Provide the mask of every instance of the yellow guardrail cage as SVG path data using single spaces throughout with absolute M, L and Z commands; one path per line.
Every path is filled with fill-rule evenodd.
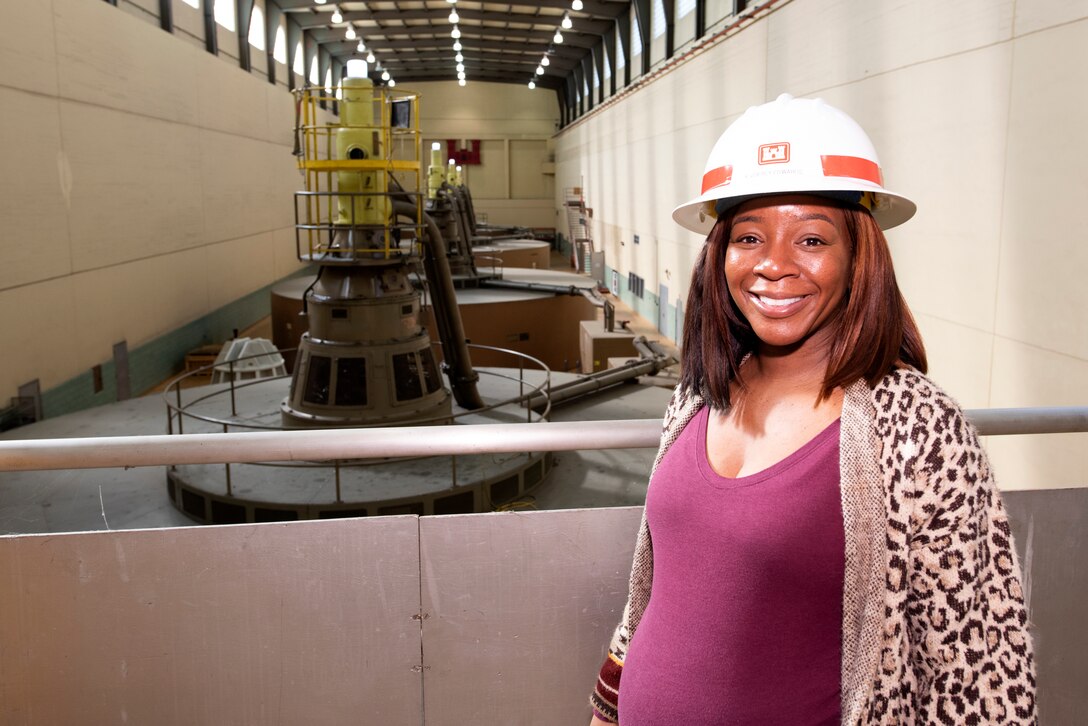
M 304 178 L 304 190 L 296 193 L 295 218 L 297 252 L 300 260 L 327 263 L 350 263 L 413 254 L 422 229 L 423 209 L 423 173 L 418 93 L 374 86 L 368 78 L 345 78 L 335 93 L 321 87 L 306 87 L 296 91 L 295 153 Z M 392 202 L 409 202 L 416 207 L 415 221 L 399 224 Z M 338 109 L 339 120 L 321 121 L 332 116 Z

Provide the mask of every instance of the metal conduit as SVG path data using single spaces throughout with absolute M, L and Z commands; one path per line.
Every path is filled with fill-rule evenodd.
M 513 424 L 429 426 L 356 429 L 300 430 L 248 433 L 164 435 L 0 441 L 0 471 L 13 471 L 264 462 L 342 460 L 369 458 L 539 451 L 568 451 L 590 449 L 657 448 L 662 423 L 660 419 Z M 967 410 L 966 414 L 982 435 L 1071 433 L 1088 432 L 1088 407 L 1058 407 L 1050 408 L 988 409 Z
M 449 376 L 454 396 L 458 404 L 467 410 L 475 410 L 485 406 L 476 386 L 479 376 L 473 369 L 450 272 L 444 240 L 433 219 L 424 212 L 420 220 L 415 204 L 394 201 L 393 212 L 415 220 L 425 227 L 424 239 L 427 244 L 429 254 L 423 259 L 428 281 L 433 291 L 433 306 L 435 322 L 443 345 L 443 354 L 449 369 Z

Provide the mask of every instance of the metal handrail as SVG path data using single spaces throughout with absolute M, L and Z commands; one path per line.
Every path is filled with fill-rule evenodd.
M 221 362 L 214 362 L 182 373 L 169 381 L 160 395 L 167 408 L 167 434 L 175 434 L 173 422 L 177 422 L 177 435 L 184 435 L 184 421 L 188 419 L 223 427 L 223 433 L 236 429 L 260 431 L 304 430 L 310 427 L 264 424 L 237 419 L 235 395 L 239 389 L 272 383 L 290 378 L 290 374 L 240 381 L 234 379 L 234 366 L 236 362 L 253 359 L 268 354 L 260 353 Z M 518 360 L 518 378 L 492 370 L 479 369 L 478 373 L 494 378 L 505 379 L 519 384 L 521 389 L 518 395 L 495 401 L 480 408 L 451 414 L 416 420 L 416 424 L 443 423 L 484 413 L 506 407 L 523 407 L 527 402 L 545 400 L 546 406 L 542 409 L 538 406 L 536 420 L 547 420 L 551 410 L 549 393 L 551 388 L 551 371 L 543 361 L 526 353 L 500 347 L 468 343 L 467 348 L 509 355 Z M 206 393 L 181 403 L 182 381 L 214 370 L 230 369 L 228 382 L 212 388 Z M 232 418 L 223 418 L 194 412 L 190 409 L 197 404 L 230 395 Z M 536 367 L 531 369 L 543 374 L 542 380 L 535 384 L 527 384 L 524 375 L 526 361 Z M 353 429 L 379 428 L 382 424 L 363 424 Z M 277 349 L 280 354 L 295 352 L 298 348 Z M 432 341 L 431 346 L 441 348 L 441 341 Z M 533 415 L 527 413 L 527 423 L 533 423 Z
M 159 466 L 178 464 L 236 463 L 282 461 L 355 459 L 379 457 L 599 449 L 656 448 L 662 423 L 659 419 L 632 420 L 518 424 L 460 425 L 210 434 L 163 435 L 0 441 L 0 471 L 14 471 Z M 1054 408 L 978 409 L 965 412 L 983 435 L 1059 433 L 1088 432 L 1088 407 L 1058 407 Z

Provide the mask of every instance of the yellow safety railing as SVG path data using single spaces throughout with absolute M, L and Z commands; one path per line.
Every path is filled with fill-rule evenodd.
M 389 259 L 403 254 L 400 244 L 419 238 L 423 232 L 423 223 L 395 224 L 396 214 L 392 212 L 392 201 L 409 201 L 416 206 L 415 220 L 423 220 L 422 133 L 419 126 L 419 95 L 413 92 L 372 86 L 367 85 L 345 92 L 342 99 L 322 88 L 308 87 L 297 90 L 296 148 L 299 169 L 303 171 L 305 189 L 296 194 L 296 241 L 299 258 L 307 261 L 352 262 L 361 259 Z M 355 158 L 342 158 L 337 152 L 338 135 L 346 132 L 356 139 L 365 139 L 366 152 Z M 341 104 L 341 117 L 337 122 L 321 123 L 322 105 Z M 349 104 L 357 105 L 351 114 L 347 112 Z M 368 187 L 361 191 L 350 186 Z M 368 103 L 371 108 L 357 108 Z

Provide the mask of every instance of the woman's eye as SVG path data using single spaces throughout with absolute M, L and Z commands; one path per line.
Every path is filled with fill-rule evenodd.
M 734 244 L 754 244 L 758 242 L 757 238 L 752 235 L 741 235 L 734 240 Z
M 802 245 L 807 246 L 820 246 L 825 244 L 823 240 L 819 238 L 813 237 L 809 237 L 802 240 Z

